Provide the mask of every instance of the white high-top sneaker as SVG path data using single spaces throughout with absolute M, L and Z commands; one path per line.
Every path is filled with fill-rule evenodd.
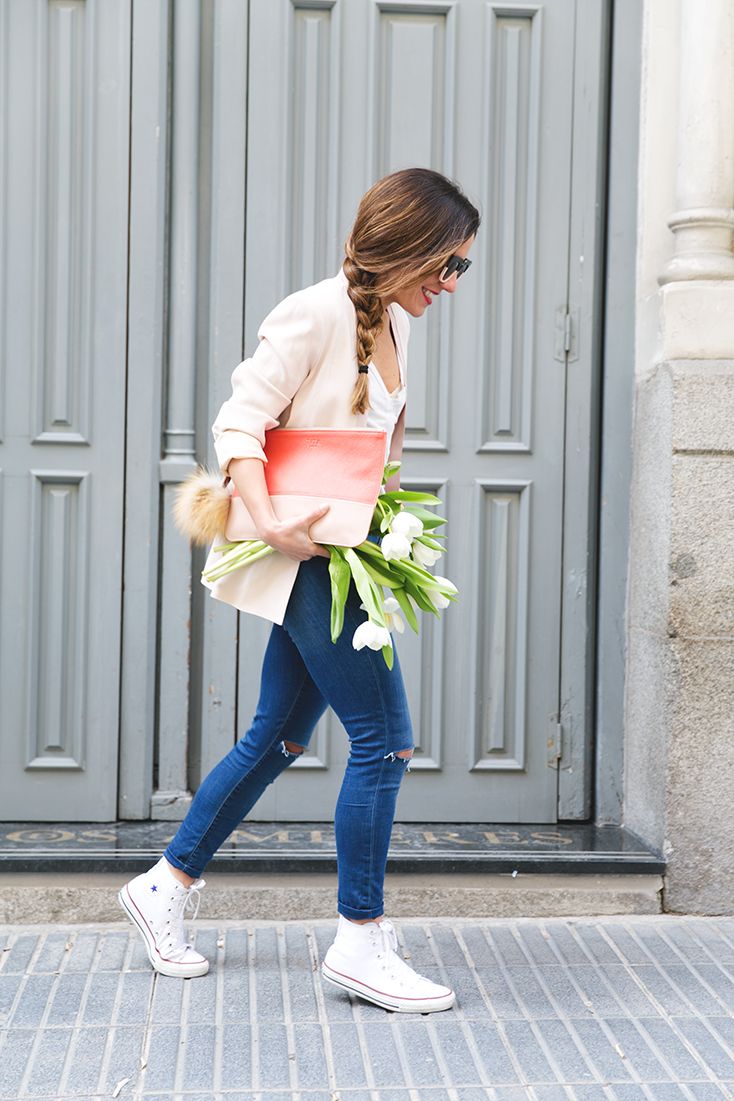
M 185 911 L 191 911 L 193 921 L 198 911 L 201 890 L 206 882 L 202 879 L 197 880 L 189 888 L 178 882 L 163 856 L 154 867 L 131 880 L 118 893 L 119 902 L 143 936 L 151 964 L 160 974 L 186 978 L 203 976 L 209 969 L 209 961 L 196 951 L 185 937 L 183 919 Z
M 388 920 L 357 924 L 340 915 L 337 934 L 322 963 L 322 976 L 330 982 L 386 1009 L 401 1012 L 425 1013 L 449 1009 L 454 1003 L 456 994 L 450 989 L 432 982 L 412 969 L 398 953 L 397 939 L 394 928 Z

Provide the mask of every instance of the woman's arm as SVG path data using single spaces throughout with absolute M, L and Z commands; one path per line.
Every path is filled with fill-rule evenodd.
M 253 355 L 238 365 L 232 373 L 232 395 L 221 407 L 212 428 L 215 450 L 222 473 L 229 473 L 229 464 L 235 458 L 252 458 L 266 462 L 264 448 L 266 431 L 278 427 L 280 416 L 323 353 L 326 323 L 320 304 L 313 301 L 312 287 L 288 297 L 276 306 L 263 322 L 258 332 L 259 343 Z
M 264 450 L 266 430 L 277 428 L 279 416 L 289 403 L 322 351 L 325 323 L 322 310 L 316 309 L 308 289 L 290 296 L 274 308 L 262 324 L 258 333 L 259 343 L 254 355 L 237 366 L 232 375 L 232 395 L 222 406 L 213 426 L 214 444 L 221 471 L 231 477 L 264 542 L 297 561 L 303 561 L 315 555 L 328 556 L 329 552 L 310 539 L 309 527 L 329 510 L 327 506 L 313 510 L 286 522 L 277 520 L 269 497 L 264 471 L 266 456 Z
M 229 462 L 228 472 L 257 529 L 260 538 L 277 550 L 298 561 L 303 561 L 316 555 L 329 557 L 329 551 L 312 541 L 309 535 L 309 527 L 329 510 L 329 505 L 320 507 L 288 521 L 279 521 L 274 512 L 267 489 L 263 462 L 256 458 L 237 458 Z

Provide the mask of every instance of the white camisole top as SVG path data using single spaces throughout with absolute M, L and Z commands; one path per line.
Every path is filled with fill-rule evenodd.
M 365 415 L 365 427 L 376 430 L 383 430 L 387 433 L 385 463 L 388 460 L 393 431 L 406 400 L 406 390 L 404 366 L 402 362 L 402 352 L 396 340 L 396 352 L 401 384 L 394 390 L 389 392 L 375 364 L 370 362 L 368 375 L 369 397 L 370 407 Z

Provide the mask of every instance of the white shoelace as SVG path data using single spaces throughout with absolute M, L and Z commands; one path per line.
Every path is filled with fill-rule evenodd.
M 192 937 L 192 929 L 187 940 L 183 925 L 184 916 L 190 913 L 192 925 L 197 916 L 201 900 L 201 891 L 205 884 L 205 880 L 201 879 L 194 882 L 188 889 L 179 913 L 175 915 L 175 924 L 170 931 L 169 936 L 175 931 L 178 943 L 173 947 L 173 951 L 180 953 L 182 958 L 189 950 L 193 950 Z
M 378 924 L 378 928 L 387 936 L 384 939 L 389 947 L 396 952 L 398 951 L 398 944 L 396 931 L 391 922 L 387 920 L 384 920 Z
M 401 984 L 405 983 L 428 982 L 425 978 L 416 972 L 399 954 L 397 935 L 394 927 L 391 922 L 385 920 L 376 924 L 377 936 L 381 942 L 382 952 L 378 957 L 383 956 L 385 961 L 382 966 L 385 971 L 390 970 L 391 978 L 403 980 Z
M 190 886 L 183 907 L 183 913 L 191 912 L 191 922 L 196 919 L 201 901 L 201 891 L 205 884 L 205 880 L 199 879 Z

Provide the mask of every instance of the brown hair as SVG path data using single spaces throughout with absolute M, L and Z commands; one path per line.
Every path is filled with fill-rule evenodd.
M 455 183 L 437 172 L 423 168 L 409 168 L 390 174 L 373 185 L 362 198 L 353 227 L 345 245 L 344 272 L 348 282 L 348 293 L 356 312 L 356 360 L 358 365 L 368 365 L 374 352 L 375 339 L 383 324 L 383 300 L 425 275 L 439 271 L 452 253 L 465 241 L 476 233 L 480 223 L 479 213 Z M 359 373 L 352 396 L 352 413 L 364 413 L 369 407 L 367 373 Z

